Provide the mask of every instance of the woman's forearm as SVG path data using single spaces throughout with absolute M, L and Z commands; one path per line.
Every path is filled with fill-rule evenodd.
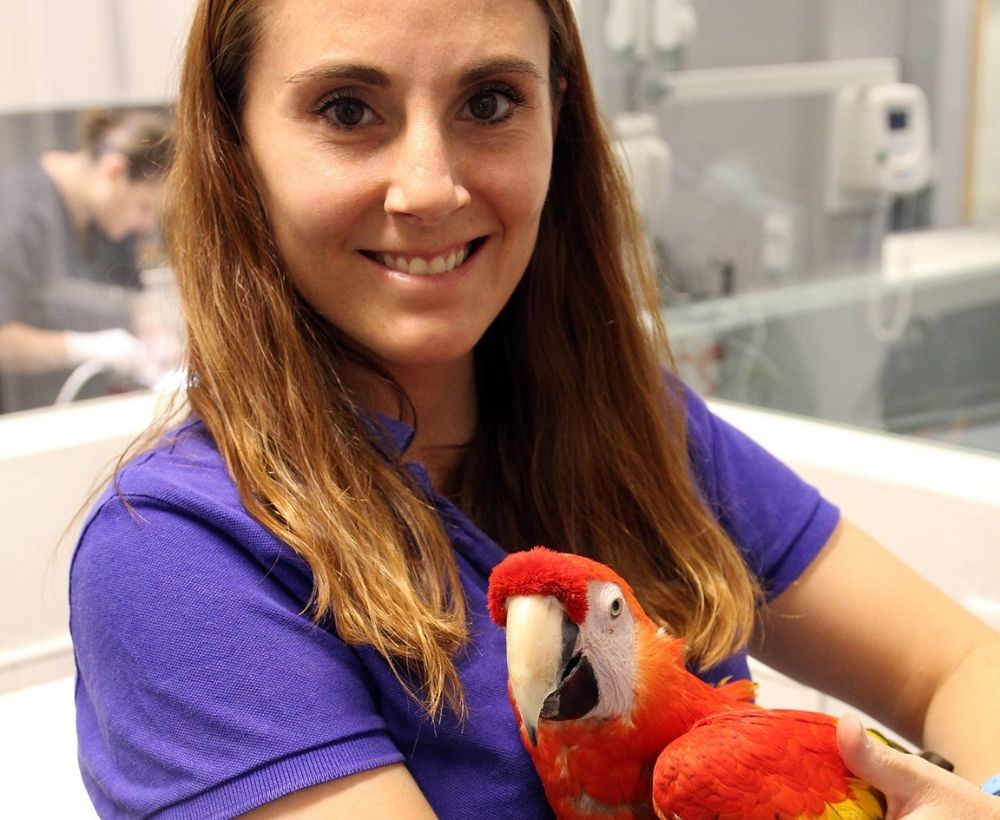
M 948 757 L 955 766 L 956 773 L 978 784 L 1000 771 L 1000 689 L 994 684 L 1000 677 L 1000 635 L 978 645 L 967 655 L 938 689 L 928 707 L 924 729 L 925 747 L 933 749 L 948 749 Z
M 66 341 L 66 335 L 63 331 L 41 329 L 19 322 L 9 322 L 0 326 L 0 372 L 40 372 L 62 368 L 70 364 Z

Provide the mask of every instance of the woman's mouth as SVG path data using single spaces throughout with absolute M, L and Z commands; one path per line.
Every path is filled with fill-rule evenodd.
M 363 251 L 365 255 L 389 269 L 410 275 L 421 276 L 431 276 L 445 274 L 462 265 L 481 246 L 485 239 L 480 238 L 450 250 L 433 256 L 416 255 L 412 256 L 391 253 Z

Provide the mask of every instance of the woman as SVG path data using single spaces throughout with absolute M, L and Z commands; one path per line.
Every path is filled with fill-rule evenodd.
M 153 230 L 159 218 L 165 172 L 171 145 L 170 122 L 163 113 L 148 110 L 92 111 L 83 117 L 83 147 L 76 151 L 48 150 L 36 162 L 9 172 L 0 183 L 0 388 L 0 406 L 5 412 L 52 404 L 72 368 L 88 360 L 131 376 L 143 361 L 140 343 L 131 333 L 132 307 L 129 297 L 139 287 L 137 240 Z
M 659 370 L 667 355 L 660 331 L 647 332 L 658 306 L 628 196 L 600 123 L 569 4 L 558 0 L 203 0 L 197 11 L 183 71 L 166 228 L 187 317 L 190 418 L 124 467 L 85 525 L 71 572 L 72 626 L 80 675 L 77 699 L 82 771 L 97 808 L 106 816 L 216 817 L 257 809 L 259 816 L 546 817 L 549 811 L 517 734 L 507 697 L 503 638 L 485 614 L 486 579 L 506 551 L 544 543 L 606 560 L 630 579 L 648 610 L 689 640 L 691 666 L 708 679 L 747 674 L 745 645 L 753 633 L 763 659 L 845 697 L 951 758 L 971 778 L 998 770 L 997 637 L 895 562 L 780 464 L 709 414 L 703 403 Z M 902 801 L 941 775 L 863 750 L 849 722 L 842 730 L 851 761 Z M 944 793 L 981 814 L 986 796 L 949 774 Z M 993 709 L 989 731 L 955 716 L 974 697 L 980 710 Z M 757 607 L 766 598 L 762 629 L 755 630 Z

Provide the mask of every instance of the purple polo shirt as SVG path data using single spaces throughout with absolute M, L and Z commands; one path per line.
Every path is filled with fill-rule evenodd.
M 368 647 L 352 647 L 302 614 L 311 589 L 311 573 L 303 561 L 247 514 L 206 428 L 194 419 L 183 424 L 154 450 L 129 463 L 118 476 L 122 497 L 109 490 L 88 515 L 71 568 L 71 625 L 78 670 L 76 695 L 80 766 L 89 793 L 101 817 L 218 818 L 234 816 L 301 788 L 389 763 L 404 762 L 440 817 L 551 817 L 534 770 L 521 744 L 507 697 L 504 635 L 488 618 L 485 598 L 489 572 L 506 554 L 446 499 L 434 497 L 454 549 L 471 619 L 470 644 L 457 663 L 470 708 L 463 725 L 448 716 L 433 724 L 404 692 L 383 660 Z M 708 411 L 700 398 L 688 393 L 692 464 L 707 500 L 763 580 L 769 595 L 776 595 L 801 573 L 832 533 L 838 511 L 771 456 Z M 745 652 L 706 675 L 748 677 Z M 386 423 L 397 447 L 404 450 L 413 432 L 397 422 Z M 411 464 L 414 475 L 429 490 L 424 468 Z

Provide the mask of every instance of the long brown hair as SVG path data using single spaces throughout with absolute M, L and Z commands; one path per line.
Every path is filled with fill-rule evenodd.
M 432 715 L 447 703 L 461 711 L 463 700 L 454 660 L 467 638 L 467 615 L 452 550 L 438 516 L 376 427 L 359 416 L 350 388 L 339 377 L 347 363 L 375 368 L 347 346 L 295 292 L 283 268 L 243 151 L 241 127 L 246 71 L 263 28 L 263 0 L 202 0 L 196 13 L 183 67 L 177 115 L 178 144 L 169 184 L 166 230 L 188 323 L 188 402 L 216 440 L 249 512 L 301 555 L 315 574 L 311 609 L 317 619 L 331 617 L 344 641 L 373 645 Z M 553 94 L 564 79 L 550 188 L 535 252 L 520 287 L 477 347 L 478 429 L 458 477 L 456 499 L 485 530 L 511 551 L 541 542 L 610 563 L 629 580 L 651 615 L 687 637 L 693 661 L 711 666 L 747 639 L 758 592 L 735 548 L 704 506 L 691 476 L 680 388 L 659 370 L 670 357 L 659 321 L 655 286 L 628 192 L 604 132 L 568 0 L 538 0 L 549 22 Z

